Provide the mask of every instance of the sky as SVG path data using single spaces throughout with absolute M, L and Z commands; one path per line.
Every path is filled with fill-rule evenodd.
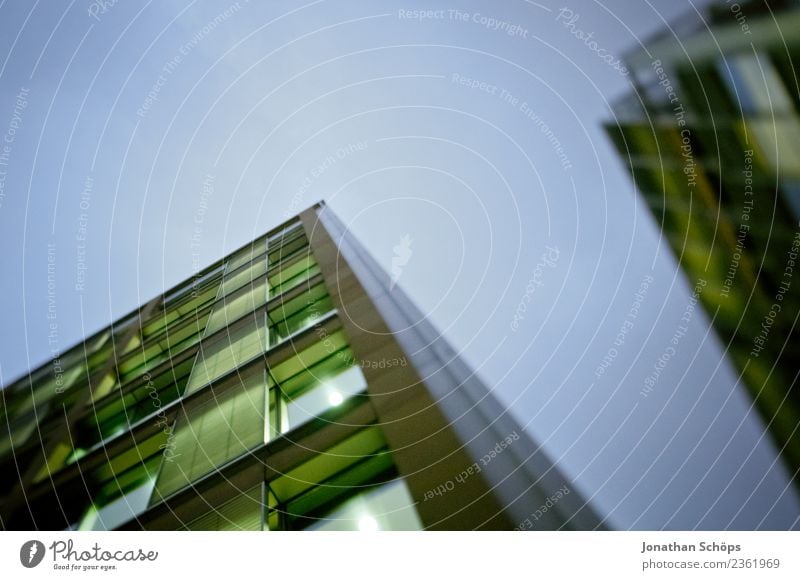
M 11 136 L 0 194 L 0 329 L 0 382 L 7 383 L 322 198 L 388 271 L 401 242 L 410 255 L 397 281 L 595 507 L 609 527 L 625 529 L 783 529 L 800 527 L 800 501 L 759 417 L 692 294 L 694 284 L 679 269 L 656 224 L 632 186 L 603 129 L 614 101 L 631 90 L 630 78 L 597 52 L 617 58 L 694 6 L 690 0 L 532 2 L 524 0 L 446 3 L 437 0 L 373 3 L 350 1 L 126 2 L 77 0 L 49 3 L 13 0 L 0 3 L 0 133 Z M 683 317 L 689 328 L 665 359 Z M 591 48 L 573 32 L 592 34 Z

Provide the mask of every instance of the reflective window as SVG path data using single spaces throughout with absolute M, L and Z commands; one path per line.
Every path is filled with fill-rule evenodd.
M 718 67 L 722 77 L 729 86 L 734 102 L 738 99 L 741 104 L 742 111 L 749 114 L 782 115 L 793 111 L 792 101 L 783 82 L 768 56 L 764 54 L 743 53 L 738 55 L 729 56 L 719 61 Z
M 89 488 L 94 494 L 94 499 L 79 526 L 81 530 L 106 530 L 118 527 L 146 510 L 162 458 L 163 451 L 167 446 L 169 437 L 167 430 L 161 430 L 154 435 L 126 450 L 110 458 L 108 462 L 84 476 Z
M 404 482 L 398 479 L 360 492 L 333 509 L 305 529 L 312 530 L 337 531 L 378 531 L 382 530 L 409 531 L 422 530 L 422 524 L 415 508 L 415 504 Z
M 226 269 L 226 272 L 231 272 L 243 265 L 253 260 L 255 257 L 264 253 L 266 248 L 265 239 L 264 237 L 247 245 L 229 258 Z
M 85 416 L 78 424 L 78 432 L 74 436 L 78 443 L 78 447 L 87 450 L 103 441 L 128 430 L 139 421 L 164 409 L 182 394 L 189 377 L 194 357 L 190 357 L 153 377 L 146 376 L 136 385 L 124 390 L 118 390 L 98 403 L 88 408 Z M 78 454 L 72 458 L 77 459 L 82 454 Z
M 265 504 L 267 508 L 267 530 L 358 530 L 365 531 L 388 530 L 420 530 L 422 526 L 412 498 L 404 482 L 398 478 L 392 458 L 378 429 L 371 427 L 360 431 L 284 475 L 268 483 Z
M 365 380 L 359 369 L 352 367 L 352 356 L 343 331 L 339 330 L 330 334 L 321 334 L 319 341 L 278 364 L 271 364 L 268 370 L 270 388 L 270 407 L 273 412 L 273 416 L 271 437 L 275 437 L 290 430 L 330 409 L 339 405 L 349 397 L 364 390 Z
M 258 485 L 226 502 L 220 506 L 213 508 L 206 514 L 186 524 L 184 529 L 195 531 L 258 531 L 263 529 L 262 522 L 263 518 L 262 493 L 263 495 L 262 485 Z
M 0 413 L 0 458 L 13 450 L 24 444 L 36 429 L 37 423 L 36 414 L 32 411 L 24 415 L 20 416 L 12 420 Z
M 188 392 L 192 392 L 226 374 L 267 349 L 266 319 L 262 313 L 255 313 L 248 316 L 233 328 L 229 328 L 219 336 L 214 338 L 210 344 L 203 344 L 197 357 L 188 386 Z
M 747 129 L 753 134 L 758 145 L 758 151 L 764 155 L 762 161 L 772 171 L 782 178 L 800 179 L 800 156 L 786 153 L 800 150 L 800 123 L 797 117 L 793 116 L 774 120 L 767 117 L 747 120 Z
M 246 314 L 253 311 L 267 303 L 267 279 L 263 277 L 257 281 L 246 286 L 234 294 L 230 294 L 220 300 L 215 304 L 213 313 L 210 318 L 206 330 L 206 337 L 221 328 L 234 322 Z
M 266 259 L 261 258 L 246 267 L 241 268 L 226 275 L 220 290 L 219 298 L 228 295 L 247 285 L 253 284 L 257 279 L 265 274 L 267 269 Z
M 216 387 L 201 400 L 190 403 L 182 411 L 176 423 L 174 436 L 170 443 L 166 461 L 159 476 L 154 501 L 167 496 L 193 482 L 265 441 L 265 431 L 267 420 L 265 409 L 266 386 L 263 366 L 257 365 Z
M 182 352 L 196 345 L 200 340 L 211 310 L 206 309 L 195 314 L 190 314 L 186 320 L 169 327 L 163 332 L 146 341 L 143 345 L 127 355 L 123 360 L 118 363 L 118 370 L 121 384 L 124 384 L 152 370 L 160 364 L 177 356 Z M 102 393 L 97 393 L 95 399 L 99 398 Z
M 269 282 L 271 290 L 271 296 L 276 297 L 307 280 L 321 271 L 316 262 L 310 254 L 304 252 L 291 263 L 280 269 L 269 277 Z
M 320 283 L 305 292 L 283 302 L 272 308 L 268 314 L 270 323 L 270 344 L 276 344 L 293 334 L 316 323 L 319 319 L 333 310 L 333 303 L 324 285 Z
M 308 245 L 308 241 L 305 235 L 302 227 L 298 227 L 288 232 L 278 240 L 268 242 L 268 263 L 270 267 L 290 258 L 297 252 Z

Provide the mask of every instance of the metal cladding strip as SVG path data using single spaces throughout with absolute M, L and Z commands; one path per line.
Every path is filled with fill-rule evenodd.
M 478 465 L 482 465 L 484 474 L 517 528 L 535 517 L 534 529 L 604 529 L 601 520 L 575 487 L 561 472 L 541 447 L 534 442 L 436 330 L 398 286 L 389 291 L 389 276 L 356 241 L 330 209 L 322 205 L 318 212 L 319 219 L 337 244 L 340 252 L 371 297 L 374 305 L 424 381 L 426 386 Z M 502 452 L 495 451 L 499 444 Z

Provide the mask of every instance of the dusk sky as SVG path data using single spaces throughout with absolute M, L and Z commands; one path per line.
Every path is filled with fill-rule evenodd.
M 684 276 L 649 211 L 637 195 L 602 126 L 613 118 L 611 104 L 631 90 L 631 79 L 614 63 L 643 39 L 694 8 L 691 0 L 572 0 L 564 4 L 526 1 L 445 3 L 437 0 L 378 3 L 349 1 L 273 2 L 42 2 L 0 1 L 0 154 L 0 233 L 4 249 L 0 258 L 0 382 L 5 385 L 231 251 L 323 198 L 388 272 L 399 243 L 407 244 L 409 257 L 397 281 L 597 509 L 609 527 L 624 529 L 800 529 L 800 500 L 762 422 L 701 308 L 692 308 L 693 281 Z M 690 326 L 654 382 L 646 383 L 686 315 Z M 579 29 L 597 42 L 590 46 L 574 32 Z

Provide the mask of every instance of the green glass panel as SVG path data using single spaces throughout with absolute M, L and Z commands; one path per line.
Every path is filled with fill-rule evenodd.
M 0 457 L 5 455 L 13 449 L 17 448 L 27 441 L 30 436 L 36 431 L 37 423 L 37 418 L 35 412 L 31 412 L 24 416 L 20 416 L 9 423 L 7 418 L 2 418 L 0 425 Z M 42 412 L 46 411 L 46 406 L 41 409 Z
M 263 367 L 258 366 L 248 370 L 246 375 L 237 375 L 215 388 L 210 397 L 195 404 L 188 405 L 181 413 L 178 419 L 168 455 L 158 479 L 154 500 L 165 497 L 186 486 L 265 441 L 266 418 L 265 413 L 266 386 Z
M 193 356 L 160 374 L 150 378 L 134 389 L 123 394 L 118 390 L 91 409 L 81 425 L 82 432 L 78 436 L 82 446 L 88 448 L 108 438 L 125 431 L 138 421 L 161 410 L 182 395 L 192 367 Z
M 267 295 L 266 278 L 262 278 L 251 285 L 244 288 L 240 292 L 224 297 L 215 304 L 213 313 L 210 318 L 206 330 L 206 337 L 223 327 L 231 324 L 246 314 L 252 312 L 266 303 Z
M 145 439 L 136 441 L 135 445 L 113 456 L 108 458 L 108 462 L 95 470 L 93 476 L 96 480 L 105 481 L 112 481 L 128 470 L 140 464 L 154 456 L 160 456 L 168 441 L 169 437 L 169 432 L 163 429 Z
M 396 475 L 393 459 L 388 451 L 385 450 L 357 461 L 354 465 L 335 474 L 318 485 L 311 487 L 284 506 L 280 515 L 284 529 L 301 529 L 313 524 L 354 495 L 367 490 L 374 484 L 380 485 Z
M 350 468 L 367 457 L 381 453 L 386 444 L 379 427 L 370 427 L 361 430 L 293 469 L 269 483 L 270 488 L 281 503 L 286 503 L 343 470 Z
M 301 258 L 270 276 L 269 280 L 272 296 L 279 296 L 294 287 L 295 287 L 320 272 L 320 269 L 310 254 L 306 254 Z
M 275 306 L 268 313 L 271 325 L 271 343 L 275 343 L 286 338 L 290 335 L 314 324 L 324 316 L 333 310 L 333 303 L 326 290 L 324 284 L 318 284 L 307 291 Z
M 187 524 L 184 529 L 194 531 L 257 531 L 262 530 L 262 486 L 258 485 L 228 501 L 219 507 L 211 509 L 208 513 Z
M 204 344 L 198 354 L 187 389 L 190 393 L 231 371 L 260 353 L 265 352 L 267 345 L 267 337 L 264 316 L 259 314 L 246 317 L 236 328 L 230 329 L 214 339 L 210 344 Z
M 147 509 L 161 459 L 160 448 L 154 449 L 150 446 L 139 449 L 143 453 L 154 453 L 148 457 L 142 457 L 118 473 L 110 474 L 100 469 L 91 474 L 90 481 L 100 484 L 92 506 L 88 509 L 79 526 L 80 530 L 111 530 L 130 520 Z M 166 440 L 163 433 L 161 441 Z
M 415 531 L 423 529 L 422 523 L 416 511 L 414 502 L 403 480 L 395 480 L 357 494 L 318 520 L 306 529 L 325 531 L 376 531 L 380 530 Z
M 312 383 L 310 387 L 295 397 L 286 397 L 287 401 L 286 407 L 287 419 L 286 429 L 292 429 L 320 416 L 327 411 L 338 406 L 351 397 L 362 392 L 366 389 L 366 381 L 359 367 L 351 366 L 325 376 L 319 375 L 311 377 Z M 313 374 L 309 370 L 307 374 Z
M 118 366 L 121 383 L 125 384 L 169 359 L 176 357 L 186 350 L 196 345 L 202 336 L 210 311 L 205 310 L 190 318 L 182 324 L 175 326 L 172 330 L 168 329 L 159 335 L 150 339 L 141 347 L 121 361 Z
M 282 261 L 290 258 L 299 250 L 307 246 L 308 241 L 303 232 L 302 227 L 298 229 L 277 241 L 268 244 L 268 263 L 270 267 L 276 265 Z
M 264 253 L 265 249 L 266 249 L 265 238 L 262 238 L 247 245 L 229 258 L 226 268 L 226 272 L 230 272 L 253 260 L 257 256 Z
M 226 274 L 225 278 L 221 287 L 219 297 L 227 296 L 245 286 L 251 285 L 262 276 L 266 273 L 267 267 L 266 259 L 258 259 L 247 267 L 236 270 L 230 274 Z

